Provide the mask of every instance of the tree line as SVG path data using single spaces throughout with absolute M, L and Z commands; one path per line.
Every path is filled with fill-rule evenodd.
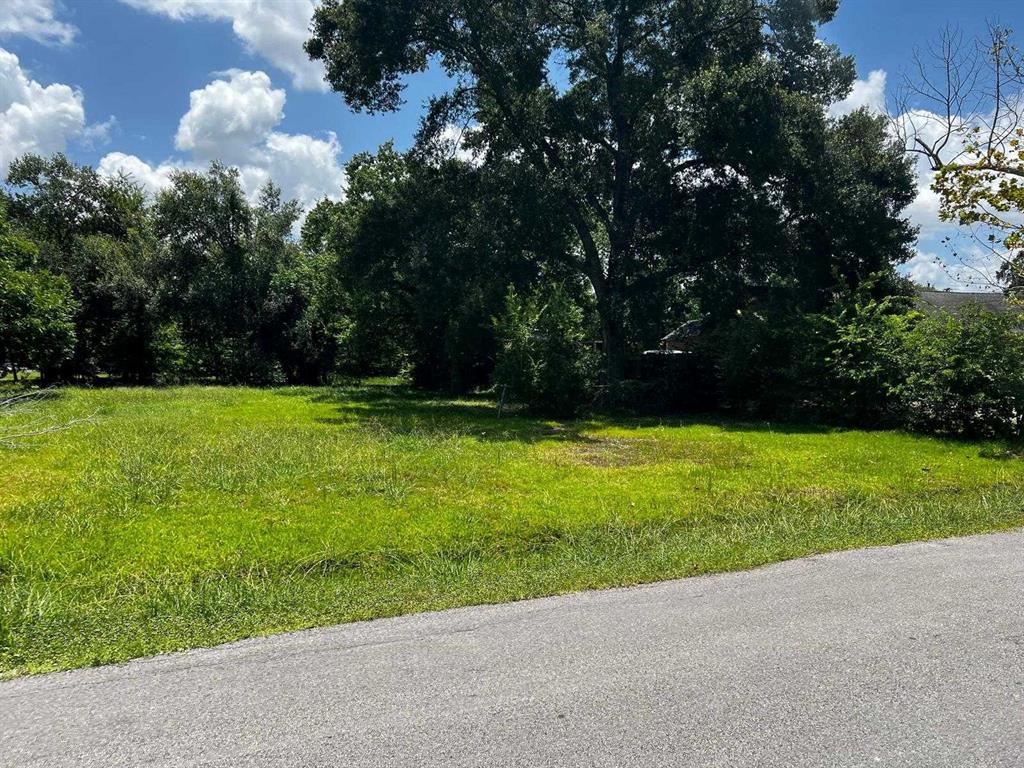
M 438 61 L 453 85 L 430 102 L 412 148 L 401 153 L 390 143 L 348 162 L 345 196 L 302 212 L 270 183 L 251 201 L 231 167 L 177 171 L 167 188 L 151 199 L 129 178 L 106 178 L 61 156 L 21 158 L 12 165 L 0 216 L 0 363 L 65 381 L 111 377 L 128 382 L 325 383 L 342 377 L 402 373 L 420 388 L 464 392 L 501 386 L 517 404 L 562 414 L 593 408 L 716 410 L 956 431 L 1011 431 L 1019 427 L 1024 393 L 1019 370 L 1020 338 L 1009 320 L 978 315 L 947 324 L 914 311 L 911 286 L 895 269 L 912 255 L 916 232 L 904 213 L 917 194 L 913 161 L 886 118 L 863 110 L 835 118 L 828 107 L 849 93 L 855 76 L 852 60 L 817 34 L 838 9 L 835 0 L 535 0 L 481 4 L 466 0 L 326 0 L 316 12 L 307 51 L 324 64 L 328 82 L 355 109 L 384 112 L 400 105 L 404 77 Z M 648 357 L 666 333 L 689 319 L 703 328 L 688 355 Z
M 565 231 L 516 172 L 496 173 L 457 160 L 438 164 L 397 152 L 388 144 L 375 154 L 357 156 L 348 165 L 349 185 L 345 202 L 323 201 L 308 212 L 296 239 L 293 235 L 302 211 L 269 182 L 252 201 L 243 191 L 237 170 L 214 163 L 206 170 L 174 172 L 169 187 L 150 199 L 130 177 L 108 178 L 59 154 L 49 158 L 29 155 L 12 163 L 0 209 L 0 360 L 8 373 L 38 370 L 46 380 L 88 382 L 104 377 L 131 383 L 192 382 L 320 384 L 339 376 L 408 373 L 418 386 L 459 391 L 489 386 L 497 350 L 494 323 L 509 289 L 530 292 L 549 282 L 574 283 L 554 262 L 554 252 L 571 247 Z M 574 298 L 586 300 L 577 284 Z
M 106 376 L 133 383 L 204 380 L 232 383 L 323 383 L 333 376 L 406 372 L 419 387 L 462 392 L 491 386 L 498 359 L 519 332 L 532 344 L 543 335 L 550 347 L 530 353 L 538 360 L 573 356 L 587 359 L 586 368 L 611 383 L 599 302 L 589 282 L 566 257 L 579 247 L 573 224 L 528 164 L 479 162 L 439 155 L 419 146 L 403 155 L 387 144 L 375 153 L 356 156 L 348 165 L 348 188 L 343 202 L 322 201 L 307 214 L 297 239 L 292 234 L 302 212 L 270 183 L 250 201 L 235 170 L 215 163 L 203 171 L 176 171 L 166 189 L 150 199 L 130 177 L 105 178 L 63 156 L 19 158 L 11 167 L 1 217 L 4 339 L 0 356 L 12 372 L 34 368 L 51 380 L 80 381 Z M 882 269 L 878 292 L 891 291 L 898 282 L 890 267 L 902 258 L 910 226 L 894 217 L 888 254 L 877 246 L 878 228 L 861 226 L 865 242 L 857 242 L 850 208 L 845 216 L 821 214 L 825 227 L 844 243 L 809 255 L 802 240 L 778 241 L 768 261 L 769 244 L 745 234 L 749 254 L 736 241 L 719 253 L 722 234 L 709 218 L 703 230 L 710 256 L 700 269 L 680 276 L 656 262 L 634 268 L 620 329 L 629 357 L 657 346 L 667 330 L 696 312 L 727 318 L 749 302 L 752 290 L 775 284 L 798 309 L 819 309 Z M 881 153 L 876 160 L 903 168 L 903 161 L 881 143 L 882 122 L 860 113 L 842 121 L 843 130 L 865 132 Z M 863 215 L 872 215 L 886 189 L 866 184 Z

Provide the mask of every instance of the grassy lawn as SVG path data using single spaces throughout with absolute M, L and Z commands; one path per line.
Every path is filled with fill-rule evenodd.
M 429 400 L 392 387 L 367 387 L 337 390 L 189 388 L 161 390 L 71 390 L 40 406 L 51 419 L 96 415 L 92 423 L 0 450 L 0 676 L 82 666 L 317 625 L 743 568 L 822 551 L 997 530 L 1024 525 L 1024 460 L 1005 446 L 876 433 L 708 421 L 666 422 L 627 420 L 561 423 L 516 417 L 497 420 L 491 402 Z

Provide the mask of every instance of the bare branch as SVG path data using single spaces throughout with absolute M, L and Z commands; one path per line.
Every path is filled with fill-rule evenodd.
M 0 421 L 0 446 L 8 448 L 16 448 L 25 441 L 33 438 L 65 431 L 86 424 L 94 423 L 97 414 L 61 421 L 48 414 L 39 413 L 37 406 L 56 397 L 58 392 L 54 387 L 4 396 L 0 401 L 0 419 L 10 419 L 13 423 L 4 424 Z
M 933 176 L 932 189 L 941 197 L 941 219 L 961 224 L 977 244 L 973 251 L 985 268 L 979 268 L 954 254 L 986 284 L 1015 291 L 1024 281 L 1020 271 L 1024 233 L 1024 211 L 1020 202 L 1024 176 L 1024 63 L 1008 29 L 993 24 L 985 40 L 968 43 L 959 29 L 945 28 L 935 43 L 914 53 L 914 76 L 906 78 L 896 100 L 897 112 L 892 118 L 893 131 L 908 153 L 924 157 Z M 1001 264 L 994 278 L 985 270 Z

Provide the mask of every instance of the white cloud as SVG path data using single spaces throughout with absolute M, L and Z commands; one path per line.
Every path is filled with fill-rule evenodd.
M 854 84 L 850 95 L 845 99 L 832 105 L 828 110 L 831 117 L 841 117 L 862 108 L 868 108 L 871 112 L 886 113 L 886 93 L 887 73 L 883 70 L 876 70 L 871 72 L 866 80 L 857 80 Z
M 918 251 L 915 256 L 901 267 L 900 271 L 919 285 L 931 287 L 940 290 L 950 290 L 955 292 L 974 291 L 990 292 L 999 290 L 1000 284 L 998 277 L 999 268 L 1004 264 L 1004 257 L 996 253 L 987 253 L 976 246 L 968 244 L 963 250 L 950 248 L 949 256 L 945 258 L 933 252 Z
M 112 115 L 107 120 L 89 125 L 83 130 L 81 138 L 85 145 L 91 147 L 108 144 L 111 139 L 111 132 L 119 125 L 116 117 Z
M 21 67 L 17 56 L 0 47 L 0 175 L 6 175 L 10 163 L 19 156 L 30 152 L 48 154 L 64 150 L 68 140 L 81 134 L 85 128 L 85 113 L 82 93 L 64 84 L 43 85 L 31 79 Z
M 184 168 L 199 169 L 214 159 L 238 167 L 243 190 L 251 197 L 270 179 L 281 188 L 285 197 L 297 200 L 307 210 L 322 198 L 341 199 L 346 184 L 344 170 L 340 161 L 341 146 L 335 133 L 319 138 L 304 134 L 290 134 L 274 130 L 284 117 L 285 92 L 272 88 L 270 78 L 263 72 L 229 71 L 203 88 L 192 93 L 189 111 L 181 118 L 175 146 L 191 155 L 188 160 L 168 160 L 155 166 L 135 156 L 117 152 L 108 154 L 100 162 L 99 171 L 108 177 L 122 172 L 132 177 L 153 194 L 169 185 L 171 171 Z
M 23 36 L 39 42 L 48 44 L 69 45 L 74 39 L 77 32 L 74 26 L 58 20 L 55 0 L 3 0 L 0 4 L 0 37 Z
M 265 144 L 264 165 L 272 179 L 291 197 L 299 201 L 307 209 L 323 198 L 340 199 L 346 185 L 344 170 L 339 161 L 341 146 L 335 134 L 330 132 L 325 140 L 302 134 L 297 135 L 274 132 L 269 135 Z
M 917 284 L 942 290 L 949 288 L 960 287 L 958 282 L 950 274 L 950 269 L 937 254 L 918 251 L 912 259 L 902 266 L 901 271 Z
M 947 222 L 943 222 L 940 217 L 940 197 L 931 187 L 934 180 L 934 173 L 923 163 L 918 169 L 918 191 L 916 199 L 906 210 L 904 215 L 908 217 L 912 223 L 919 227 L 921 235 L 925 237 L 935 235 L 948 230 L 951 225 Z
M 230 164 L 243 163 L 254 145 L 263 140 L 282 119 L 286 96 L 284 91 L 272 89 L 270 77 L 264 73 L 233 70 L 224 74 L 229 79 L 217 79 L 201 89 L 190 92 L 190 110 L 181 118 L 175 141 L 176 148 L 189 152 L 199 160 L 217 159 Z
M 314 0 L 282 0 L 278 2 L 263 0 L 121 0 L 130 6 L 153 13 L 161 14 L 178 21 L 201 19 L 230 22 L 234 32 L 244 43 L 249 51 L 264 58 L 277 67 L 290 74 L 296 88 L 311 90 L 326 90 L 321 64 L 310 61 L 302 46 L 309 34 L 309 28 L 315 6 Z
M 132 179 L 150 194 L 155 194 L 169 186 L 171 173 L 181 167 L 169 162 L 153 167 L 136 156 L 118 152 L 112 152 L 103 157 L 98 166 L 98 171 L 101 175 L 109 178 L 122 174 Z
M 438 137 L 439 147 L 445 156 L 476 166 L 482 165 L 484 158 L 484 149 L 474 146 L 468 146 L 479 130 L 478 124 L 464 126 L 452 124 L 447 124 Z

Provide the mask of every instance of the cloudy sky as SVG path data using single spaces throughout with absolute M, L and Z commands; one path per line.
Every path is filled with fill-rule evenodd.
M 171 169 L 220 159 L 238 166 L 248 189 L 254 190 L 270 176 L 303 204 L 344 194 L 343 162 L 355 152 L 371 150 L 389 138 L 408 146 L 424 99 L 444 83 L 440 75 L 429 72 L 412 79 L 407 107 L 398 114 L 372 117 L 349 112 L 339 96 L 326 91 L 318 68 L 301 51 L 315 0 L 0 0 L 0 175 L 20 153 L 65 151 L 79 162 L 94 164 L 107 173 L 126 170 L 151 189 L 160 189 Z M 1016 0 L 844 0 L 839 17 L 822 35 L 856 56 L 860 79 L 848 102 L 834 108 L 837 113 L 863 105 L 881 109 L 909 65 L 913 46 L 927 44 L 947 21 L 961 25 L 968 33 L 982 33 L 986 19 L 1017 27 L 1024 19 L 1024 6 Z M 923 174 L 920 197 L 911 214 L 922 230 L 918 257 L 907 266 L 916 278 L 942 286 L 954 284 L 949 272 L 936 262 L 950 257 L 941 241 L 946 231 L 937 220 L 935 199 Z

